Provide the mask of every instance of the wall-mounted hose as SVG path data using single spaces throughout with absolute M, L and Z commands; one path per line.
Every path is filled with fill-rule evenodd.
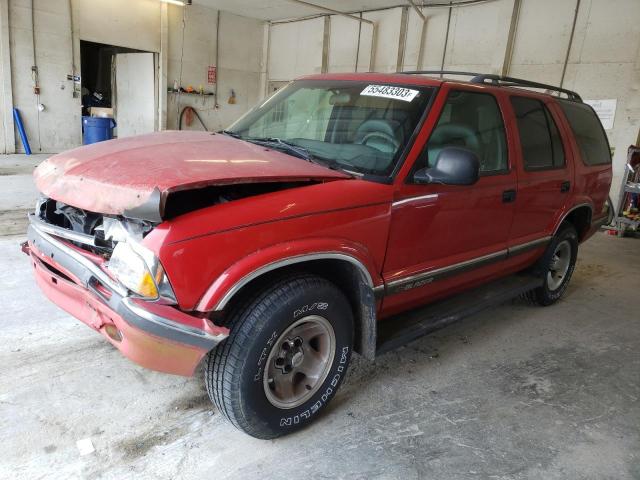
M 190 106 L 185 106 L 182 110 L 179 117 L 178 128 L 178 130 L 182 130 L 182 122 L 185 112 L 190 111 L 194 114 L 201 124 L 205 131 L 209 131 L 198 113 L 196 109 Z

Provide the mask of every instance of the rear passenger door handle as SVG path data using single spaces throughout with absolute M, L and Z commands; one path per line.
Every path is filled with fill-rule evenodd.
M 503 203 L 510 203 L 515 201 L 516 197 L 516 190 L 512 189 L 511 190 L 507 190 L 503 191 L 502 195 L 502 199 Z
M 571 184 L 570 181 L 565 181 L 561 183 L 560 191 L 563 192 L 568 192 L 570 189 Z

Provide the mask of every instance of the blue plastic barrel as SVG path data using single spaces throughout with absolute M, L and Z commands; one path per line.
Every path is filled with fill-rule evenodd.
M 83 130 L 83 143 L 84 145 L 96 143 L 101 141 L 108 140 L 113 138 L 113 130 L 116 126 L 115 120 L 111 118 L 102 118 L 100 117 L 82 116 Z

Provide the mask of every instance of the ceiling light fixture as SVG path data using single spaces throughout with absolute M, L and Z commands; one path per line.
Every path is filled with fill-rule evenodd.
M 185 6 L 185 2 L 180 0 L 161 0 L 162 1 L 160 2 L 167 3 L 179 6 Z

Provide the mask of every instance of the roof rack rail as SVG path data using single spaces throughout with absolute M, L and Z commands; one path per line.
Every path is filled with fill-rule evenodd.
M 573 91 L 559 87 L 547 84 L 511 77 L 492 74 L 483 74 L 471 72 L 439 70 L 421 70 L 419 71 L 407 71 L 399 73 L 409 74 L 444 75 L 452 75 L 471 76 L 470 83 L 487 83 L 488 80 L 492 85 L 501 86 L 525 87 L 543 89 L 565 94 L 569 100 L 583 102 L 579 94 Z
M 472 83 L 485 83 L 488 79 L 493 85 L 504 86 L 517 86 L 543 89 L 566 94 L 568 99 L 573 101 L 582 102 L 582 99 L 579 94 L 573 91 L 559 87 L 547 84 L 511 77 L 492 74 L 483 74 L 475 76 L 471 80 Z
M 460 71 L 440 70 L 418 70 L 414 71 L 402 71 L 398 73 L 413 75 L 421 74 L 432 75 L 455 75 L 477 77 L 484 74 L 473 72 Z

